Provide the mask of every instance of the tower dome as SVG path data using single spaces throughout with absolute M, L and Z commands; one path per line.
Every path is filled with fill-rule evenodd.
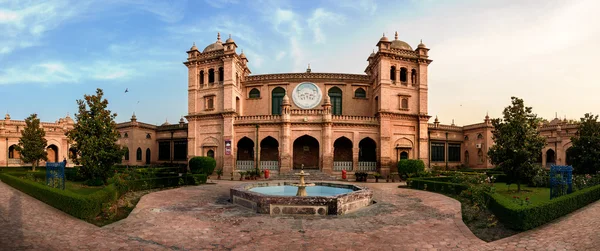
M 214 43 L 207 46 L 203 51 L 203 53 L 220 50 L 223 50 L 224 48 L 221 41 L 220 37 L 220 33 L 218 33 L 217 41 Z
M 231 36 L 231 34 L 229 34 L 229 37 L 226 41 L 226 43 L 233 43 L 234 41 Z
M 398 34 L 396 31 L 395 35 L 395 39 L 391 42 L 391 48 L 397 49 L 408 50 L 413 50 L 411 46 L 407 43 L 403 41 L 399 40 L 398 39 Z
M 246 57 L 243 51 L 243 48 L 242 51 L 240 55 L 239 54 L 240 58 L 245 59 L 246 59 Z
M 195 44 L 195 43 L 194 41 L 192 48 L 191 46 L 190 51 L 198 50 L 198 49 Z
M 380 40 L 380 42 L 389 42 L 389 40 L 385 35 L 385 33 L 383 33 L 383 35 Z

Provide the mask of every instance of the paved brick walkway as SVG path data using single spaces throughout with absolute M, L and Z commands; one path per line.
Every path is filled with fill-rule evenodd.
M 548 226 L 488 244 L 476 238 L 462 222 L 459 202 L 441 195 L 427 192 L 397 188 L 398 183 L 371 183 L 367 185 L 374 190 L 374 198 L 378 203 L 348 215 L 322 218 L 308 217 L 274 217 L 256 214 L 228 203 L 229 188 L 238 182 L 220 181 L 215 185 L 206 185 L 161 191 L 144 196 L 127 219 L 101 228 L 76 219 L 28 196 L 0 182 L 0 250 L 206 250 L 437 250 L 492 249 L 496 247 L 508 247 L 511 243 L 524 244 L 542 249 L 553 248 L 591 248 L 599 245 L 600 237 L 592 229 L 600 223 L 600 204 L 596 203 L 587 208 Z M 572 232 L 559 232 L 562 228 L 573 228 Z M 533 246 L 539 244 L 542 237 L 544 246 Z M 588 218 L 596 218 L 591 222 Z M 567 239 L 576 237 L 574 241 Z

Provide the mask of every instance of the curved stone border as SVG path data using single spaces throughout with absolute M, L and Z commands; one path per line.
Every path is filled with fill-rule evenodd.
M 276 215 L 340 215 L 345 214 L 369 205 L 372 203 L 373 192 L 369 189 L 362 186 L 347 184 L 316 182 L 315 185 L 351 189 L 355 191 L 349 193 L 332 196 L 308 196 L 304 197 L 288 196 L 268 195 L 248 190 L 255 187 L 292 185 L 292 182 L 260 182 L 258 183 L 247 183 L 235 186 L 230 189 L 230 198 L 232 203 L 254 210 L 258 213 Z

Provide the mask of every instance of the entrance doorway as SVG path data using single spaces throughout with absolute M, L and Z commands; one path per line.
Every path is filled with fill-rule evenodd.
M 319 162 L 320 164 L 319 156 L 320 154 L 319 149 L 319 145 L 318 141 L 314 138 L 308 135 L 304 135 L 296 139 L 293 144 L 293 169 L 300 169 L 303 164 L 305 169 L 319 169 Z

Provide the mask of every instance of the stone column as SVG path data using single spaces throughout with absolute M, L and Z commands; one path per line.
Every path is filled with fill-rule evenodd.
M 234 117 L 229 114 L 224 115 L 223 122 L 223 137 L 219 140 L 221 140 L 218 145 L 222 147 L 215 152 L 215 157 L 222 156 L 223 162 L 222 161 L 223 173 L 229 173 L 234 171 L 235 165 L 233 156 L 233 145 L 236 145 L 233 141 L 235 133 L 233 129 Z M 232 146 L 232 152 L 229 156 L 225 154 L 225 141 L 230 139 Z
M 353 147 L 352 158 L 353 163 L 352 167 L 352 171 L 357 172 L 359 159 L 359 154 L 360 148 L 356 147 Z
M 377 151 L 379 162 L 379 172 L 384 176 L 390 174 L 390 167 L 391 161 L 390 157 L 391 141 L 390 143 L 391 137 L 391 130 L 390 126 L 391 126 L 390 118 L 384 114 L 380 114 L 380 142 L 377 146 Z
M 280 173 L 288 173 L 292 171 L 293 161 L 292 155 L 293 147 L 291 141 L 291 121 L 290 123 L 291 116 L 290 111 L 291 105 L 289 99 L 286 93 L 283 99 L 282 106 L 282 113 L 281 117 L 282 121 L 281 132 L 281 137 L 280 155 Z

